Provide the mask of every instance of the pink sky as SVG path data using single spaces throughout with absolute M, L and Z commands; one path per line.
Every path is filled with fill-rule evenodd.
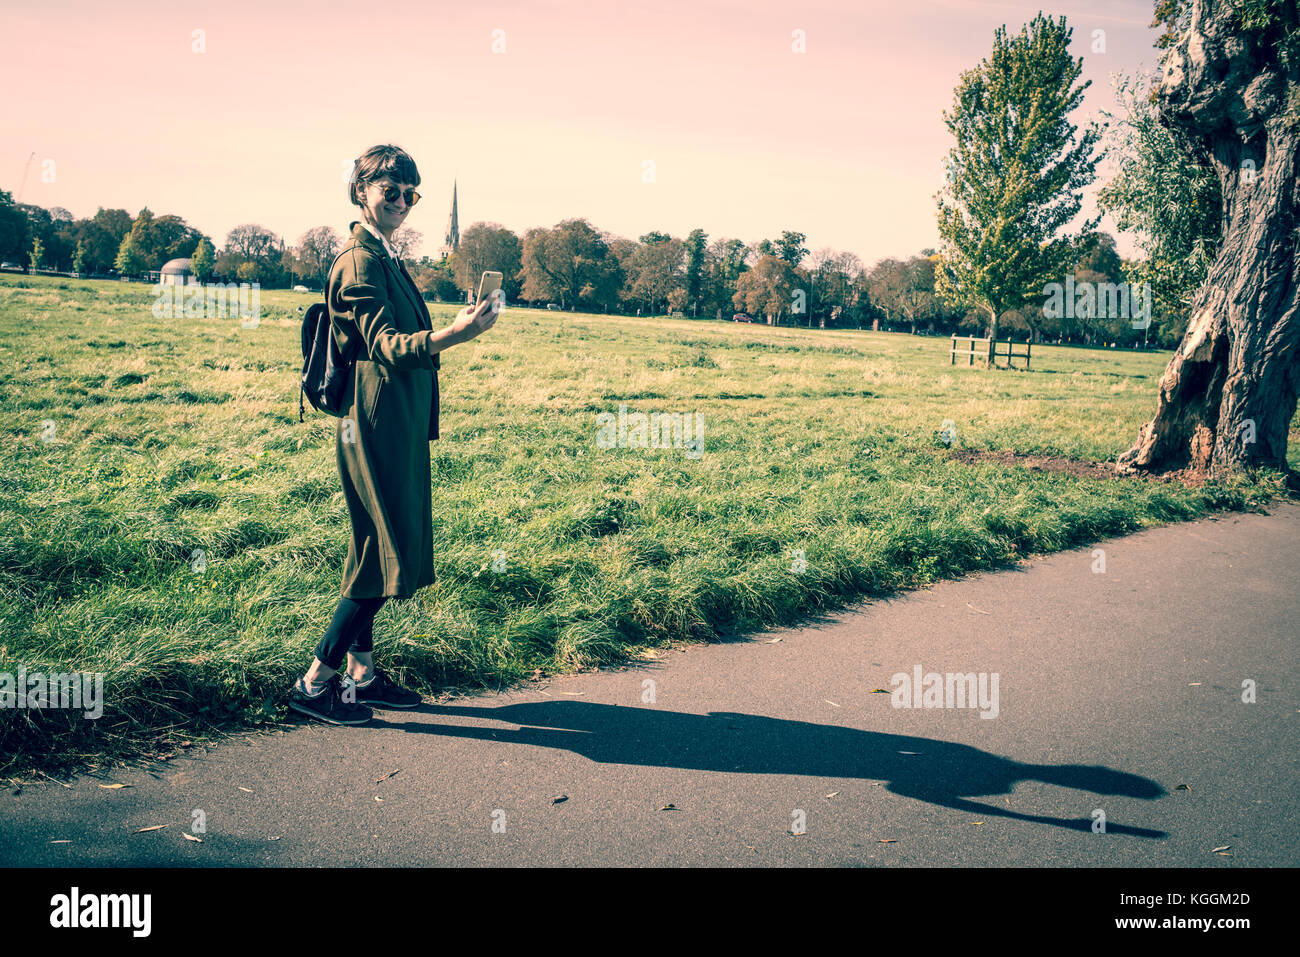
M 750 242 L 791 229 L 805 232 L 810 250 L 825 246 L 856 252 L 866 264 L 937 245 L 933 195 L 950 138 L 941 120 L 960 73 L 986 57 L 997 25 L 1018 28 L 1041 8 L 1040 3 L 933 0 L 780 3 L 750 0 L 591 4 L 565 0 L 431 4 L 401 0 L 385 3 L 170 2 L 47 0 L 20 10 L 3 0 L 5 119 L 0 135 L 0 188 L 17 192 L 29 154 L 35 154 L 20 200 L 89 216 L 100 206 L 178 214 L 221 244 L 233 225 L 256 222 L 294 241 L 305 229 L 325 223 L 343 231 L 352 216 L 342 179 L 343 164 L 376 142 L 395 142 L 410 151 L 421 169 L 423 202 L 407 223 L 425 234 L 424 253 L 434 254 L 446 224 L 453 177 L 459 180 L 461 228 L 486 219 L 519 231 L 576 216 L 631 239 L 655 228 L 682 237 L 693 228 Z M 1087 112 L 1111 106 L 1110 73 L 1155 67 L 1150 0 L 1074 0 L 1043 11 L 1067 16 L 1089 80 Z M 1093 30 L 1105 30 L 1106 53 L 1092 54 Z M 806 34 L 806 54 L 791 52 L 794 30 Z M 493 30 L 504 30 L 505 53 L 492 53 Z M 643 161 L 655 162 L 655 183 L 643 183 Z M 206 52 L 192 52 L 194 30 L 203 30 Z M 46 160 L 53 160 L 53 182 L 42 181 Z

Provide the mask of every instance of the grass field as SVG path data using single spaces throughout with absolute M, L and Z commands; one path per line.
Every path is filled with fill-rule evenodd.
M 899 335 L 508 310 L 486 336 L 443 354 L 441 439 L 432 445 L 436 584 L 384 609 L 376 623 L 376 658 L 417 688 L 490 686 L 622 659 L 658 644 L 797 619 L 807 612 L 1155 524 L 1263 502 L 1279 486 L 1120 480 L 958 459 L 953 450 L 1008 450 L 1103 462 L 1127 447 L 1150 412 L 1166 355 L 1036 346 L 1033 373 L 950 368 L 946 340 Z M 337 600 L 348 525 L 332 451 L 334 420 L 309 409 L 306 424 L 297 423 L 298 313 L 313 296 L 263 291 L 261 324 L 250 330 L 234 319 L 155 319 L 151 286 L 6 276 L 0 284 L 0 652 L 0 670 L 103 672 L 106 707 L 98 722 L 62 711 L 0 710 L 0 771 L 70 765 L 228 728 L 283 720 L 286 687 L 305 666 Z M 600 448 L 596 416 L 624 403 L 630 412 L 701 414 L 702 456 L 678 449 Z M 950 450 L 937 435 L 948 419 L 955 436 Z

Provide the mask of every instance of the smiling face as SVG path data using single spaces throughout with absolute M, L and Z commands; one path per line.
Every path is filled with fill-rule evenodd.
M 405 201 L 406 190 L 413 188 L 412 184 L 396 182 L 390 176 L 386 175 L 360 186 L 357 191 L 360 199 L 364 218 L 390 239 L 394 231 L 402 225 L 411 208 Z M 391 187 L 396 187 L 400 193 L 390 202 L 385 199 L 385 190 L 391 191 Z

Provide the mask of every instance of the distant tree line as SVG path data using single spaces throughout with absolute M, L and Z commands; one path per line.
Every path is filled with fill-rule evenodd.
M 986 334 L 987 308 L 946 298 L 938 280 L 944 259 L 932 248 L 906 259 L 888 258 L 866 268 L 856 255 L 824 247 L 810 253 L 802 233 L 791 231 L 750 244 L 734 238 L 711 238 L 700 228 L 681 238 L 654 230 L 632 240 L 596 228 L 585 219 L 569 219 L 550 228 L 534 227 L 521 236 L 496 223 L 478 222 L 463 230 L 458 250 L 442 259 L 413 256 L 423 237 L 413 229 L 399 230 L 394 239 L 426 299 L 463 303 L 485 269 L 501 270 L 508 302 L 623 315 L 681 314 L 686 317 L 731 319 L 738 312 L 765 323 L 830 328 L 871 328 L 924 334 Z M 0 260 L 79 274 L 143 277 L 173 258 L 188 258 L 198 280 L 257 282 L 269 289 L 301 284 L 320 291 L 345 238 L 328 225 L 307 230 L 292 246 L 264 226 L 249 223 L 231 229 L 221 249 L 177 215 L 156 216 L 146 208 L 134 217 L 120 209 L 99 209 L 91 219 L 75 219 L 65 210 L 18 204 L 0 190 Z M 1093 343 L 1176 343 L 1187 321 L 1175 303 L 1156 302 L 1151 330 L 1135 331 L 1128 320 L 1085 315 L 1047 316 L 1040 299 L 998 311 L 1002 334 L 1041 340 Z M 1119 284 L 1142 273 L 1119 258 L 1111 235 L 1094 233 L 1081 240 L 1071 268 L 1076 281 Z

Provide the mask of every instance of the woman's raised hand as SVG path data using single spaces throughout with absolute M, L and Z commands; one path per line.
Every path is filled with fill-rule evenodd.
M 495 324 L 499 311 L 494 297 L 488 296 L 474 306 L 467 306 L 458 313 L 451 329 L 464 341 L 470 341 L 489 329 Z

